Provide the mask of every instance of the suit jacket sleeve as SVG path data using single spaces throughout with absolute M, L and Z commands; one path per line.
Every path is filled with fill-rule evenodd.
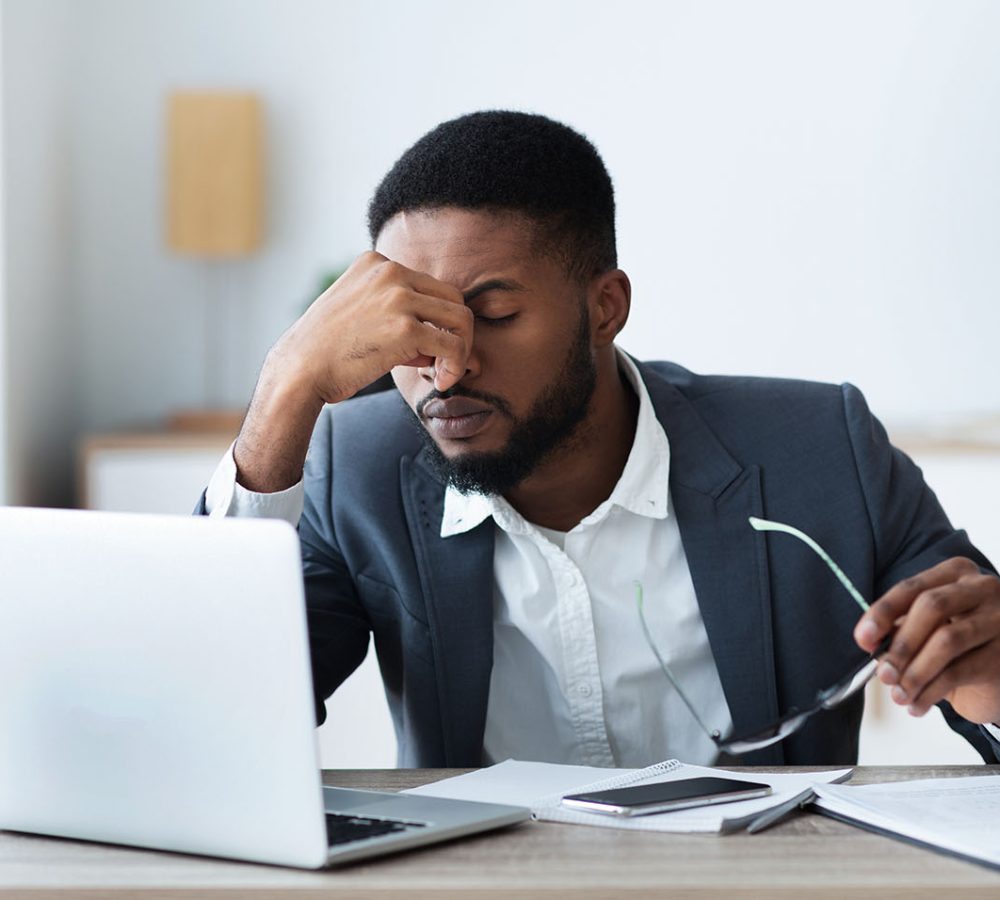
M 995 569 L 982 553 L 972 545 L 965 531 L 953 529 L 935 494 L 924 482 L 921 471 L 911 459 L 890 444 L 884 428 L 872 415 L 860 391 L 851 384 L 842 387 L 847 427 L 875 541 L 876 595 L 880 596 L 891 587 L 906 578 L 952 557 L 961 556 L 971 559 L 986 572 L 995 573 Z M 938 704 L 950 726 L 973 744 L 987 762 L 1000 762 L 1000 743 L 986 730 L 962 718 L 945 702 Z
M 326 715 L 324 701 L 362 662 L 367 652 L 370 638 L 370 622 L 358 598 L 353 579 L 339 547 L 333 519 L 334 464 L 332 458 L 332 438 L 333 420 L 330 415 L 322 415 L 314 433 L 306 465 L 306 493 L 304 510 L 299 526 L 317 721 L 321 725 Z

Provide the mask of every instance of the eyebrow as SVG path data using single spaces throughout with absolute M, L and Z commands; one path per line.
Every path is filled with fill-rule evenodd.
M 524 292 L 528 289 L 516 281 L 499 279 L 491 279 L 476 285 L 463 293 L 464 302 L 468 305 L 479 296 L 484 293 L 492 291 Z

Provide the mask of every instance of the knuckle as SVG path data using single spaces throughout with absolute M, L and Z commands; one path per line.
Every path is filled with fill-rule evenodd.
M 402 285 L 391 281 L 385 295 L 390 304 L 397 307 L 403 307 L 408 305 L 411 298 L 410 292 Z
M 921 574 L 916 574 L 905 579 L 901 584 L 904 589 L 909 592 L 918 593 L 922 591 L 925 584 L 925 580 Z
M 948 593 L 944 590 L 940 588 L 933 588 L 923 592 L 916 602 L 921 611 L 925 611 L 935 615 L 939 615 L 943 613 L 947 607 Z
M 411 318 L 405 318 L 400 320 L 397 326 L 399 338 L 405 341 L 415 342 L 422 333 L 423 329 L 421 323 Z
M 907 670 L 901 677 L 899 681 L 899 685 L 911 699 L 916 694 L 919 684 L 920 674 L 916 666 L 910 666 Z
M 898 615 L 891 607 L 887 605 L 879 607 L 873 605 L 869 614 L 870 620 L 879 628 L 882 633 L 887 633 L 892 631 Z
M 381 255 L 374 251 L 367 251 L 356 260 L 354 264 L 367 281 L 371 283 L 378 283 L 381 279 L 385 277 L 386 266 L 390 261 Z
M 1000 600 L 1000 579 L 995 576 L 982 573 L 977 569 L 975 573 L 970 573 L 966 578 L 967 582 L 971 588 L 982 593 L 984 597 L 990 598 L 995 603 Z
M 950 624 L 939 629 L 936 641 L 940 650 L 950 657 L 954 656 L 963 648 L 965 643 L 964 636 L 964 630 L 960 628 L 957 624 Z
M 960 572 L 969 573 L 978 573 L 978 566 L 970 559 L 966 557 L 954 557 L 951 561 L 955 569 Z
M 378 277 L 384 281 L 395 282 L 399 280 L 403 267 L 391 259 L 381 258 L 375 262 L 375 270 Z

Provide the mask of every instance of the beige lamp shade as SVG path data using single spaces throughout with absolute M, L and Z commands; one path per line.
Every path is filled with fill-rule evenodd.
M 235 92 L 176 92 L 169 97 L 167 131 L 167 230 L 169 247 L 181 253 L 211 257 L 230 257 L 251 254 L 261 245 L 263 232 L 263 118 L 260 100 L 255 94 Z

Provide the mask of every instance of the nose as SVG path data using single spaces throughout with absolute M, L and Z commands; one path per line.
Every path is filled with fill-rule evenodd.
M 475 342 L 474 342 L 469 356 L 466 361 L 465 371 L 462 377 L 461 381 L 478 377 L 481 371 L 481 363 L 476 348 Z M 441 362 L 441 358 L 435 358 L 433 364 L 420 367 L 418 371 L 421 377 L 429 383 L 433 383 L 436 375 L 437 370 Z

